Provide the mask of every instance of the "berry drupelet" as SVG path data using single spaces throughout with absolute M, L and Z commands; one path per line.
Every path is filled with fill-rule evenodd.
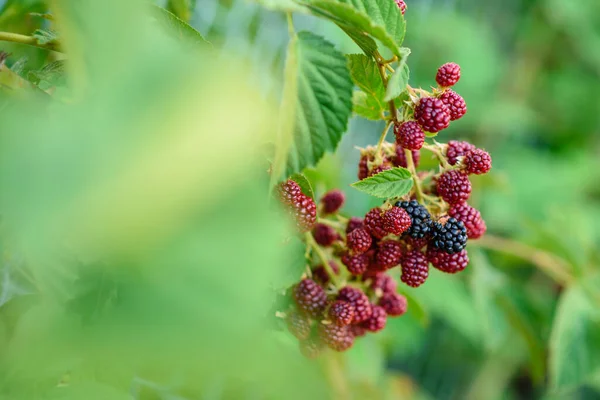
M 401 281 L 412 287 L 418 287 L 426 281 L 429 271 L 429 263 L 425 255 L 419 251 L 411 251 L 404 254 L 401 260 Z
M 325 308 L 327 301 L 327 296 L 323 288 L 314 281 L 310 279 L 302 279 L 296 286 L 293 292 L 296 303 L 300 312 L 312 318 L 318 318 L 322 313 Z
M 431 217 L 426 208 L 415 200 L 405 201 L 397 202 L 394 206 L 402 208 L 407 212 L 411 219 L 411 226 L 406 232 L 406 234 L 415 239 L 421 239 L 427 237 L 431 231 Z
M 395 132 L 397 146 L 410 150 L 417 150 L 421 149 L 424 143 L 425 139 L 425 135 L 420 125 L 415 121 L 408 121 L 403 123 L 394 125 L 394 134 Z
M 387 232 L 396 235 L 401 235 L 409 229 L 411 225 L 411 218 L 405 209 L 395 206 L 390 209 L 386 211 L 383 215 L 382 219 L 383 227 Z
M 450 118 L 452 122 L 459 119 L 466 114 L 467 110 L 466 102 L 460 95 L 455 92 L 451 90 L 448 90 L 439 96 L 440 99 L 447 107 L 450 113 Z
M 430 263 L 437 269 L 443 272 L 452 274 L 457 273 L 465 269 L 469 262 L 467 251 L 463 250 L 460 252 L 452 254 L 448 254 L 442 250 L 432 247 L 427 249 L 427 257 Z
M 474 149 L 467 153 L 464 158 L 464 163 L 467 173 L 472 174 L 483 174 L 487 173 L 491 169 L 492 163 L 491 157 L 489 153 L 481 149 Z
M 436 81 L 440 87 L 450 87 L 455 85 L 459 81 L 461 74 L 461 70 L 459 65 L 455 63 L 450 62 L 443 65 L 438 69 L 436 76 Z
M 400 259 L 402 255 L 402 247 L 401 243 L 395 240 L 385 240 L 379 243 L 379 247 L 376 254 L 375 260 L 375 264 L 378 271 L 384 271 L 394 267 L 400 263 Z
M 338 300 L 342 300 L 350 303 L 354 308 L 355 313 L 354 317 L 352 321 L 353 324 L 359 323 L 364 321 L 370 317 L 372 313 L 371 305 L 367 296 L 359 289 L 348 286 L 346 286 L 339 291 L 337 298 Z
M 373 241 L 371 236 L 367 230 L 363 228 L 358 228 L 348 233 L 346 238 L 347 246 L 350 251 L 355 254 L 360 254 L 364 253 L 369 250 L 371 246 Z
M 382 239 L 384 237 L 388 234 L 383 225 L 382 210 L 377 207 L 372 209 L 365 215 L 364 222 L 365 229 L 374 237 L 378 239 Z
M 450 123 L 450 111 L 448 108 L 440 99 L 432 97 L 424 97 L 419 100 L 414 109 L 414 117 L 421 126 L 424 131 L 435 133 L 447 128 Z
M 362 327 L 371 332 L 377 332 L 382 330 L 385 328 L 387 320 L 387 314 L 384 308 L 380 306 L 376 305 L 372 305 L 372 315 L 366 320 L 361 324 Z
M 441 250 L 449 254 L 454 254 L 460 252 L 466 247 L 467 239 L 467 230 L 463 223 L 453 218 L 449 218 L 444 223 L 440 222 L 436 222 L 433 227 L 433 233 L 430 243 L 433 247 Z
M 368 255 L 362 254 L 354 255 L 347 253 L 342 256 L 341 259 L 342 263 L 346 266 L 349 272 L 354 275 L 361 275 L 366 271 L 369 266 L 370 262 Z
M 378 304 L 385 310 L 388 316 L 400 316 L 404 314 L 407 310 L 407 299 L 403 296 L 394 292 L 392 293 L 385 293 L 380 299 Z
M 327 225 L 317 223 L 311 232 L 316 242 L 320 245 L 326 247 L 331 246 L 339 237 L 338 233 L 331 227 Z
M 335 300 L 330 306 L 328 310 L 328 316 L 330 320 L 334 323 L 338 325 L 343 326 L 351 324 L 354 318 L 355 311 L 353 305 L 345 301 L 339 300 Z
M 331 190 L 324 195 L 321 199 L 323 214 L 331 214 L 335 213 L 341 209 L 344 204 L 345 200 L 345 195 L 342 191 L 338 190 Z
M 466 201 L 470 196 L 472 187 L 467 175 L 461 171 L 451 170 L 442 174 L 437 180 L 437 185 L 436 187 L 438 195 L 444 200 L 450 204 L 458 204 Z
M 475 146 L 465 141 L 449 141 L 447 147 L 446 153 L 446 157 L 450 165 L 454 165 L 458 162 L 458 158 L 466 155 L 470 151 L 475 149 Z
M 479 211 L 466 203 L 459 204 L 456 204 L 451 206 L 448 212 L 449 216 L 462 222 L 467 230 L 467 235 L 469 239 L 478 239 L 485 233 L 487 228 L 484 220 L 483 220 Z

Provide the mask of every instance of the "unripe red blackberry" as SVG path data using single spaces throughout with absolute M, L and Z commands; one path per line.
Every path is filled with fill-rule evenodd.
M 335 300 L 330 306 L 328 312 L 328 316 L 331 321 L 336 324 L 343 326 L 351 324 L 354 318 L 355 311 L 353 305 L 345 301 L 339 300 Z
M 472 174 L 483 174 L 487 173 L 491 169 L 492 163 L 491 157 L 489 153 L 481 149 L 474 149 L 469 152 L 465 155 L 464 162 L 466 169 L 467 173 Z
M 371 280 L 370 289 L 376 292 L 379 291 L 384 294 L 389 293 L 395 293 L 397 289 L 397 283 L 392 277 L 385 273 L 377 273 L 370 277 Z
M 458 161 L 458 157 L 464 156 L 470 151 L 475 149 L 475 146 L 465 141 L 449 141 L 448 146 L 446 152 L 446 157 L 448 161 L 451 165 L 455 165 Z
M 451 204 L 458 204 L 466 201 L 469 197 L 471 193 L 472 187 L 468 177 L 465 173 L 455 170 L 451 170 L 444 173 L 438 178 L 436 187 L 438 195 L 447 202 Z
M 315 359 L 321 354 L 323 349 L 323 345 L 318 338 L 310 338 L 299 343 L 300 350 L 303 356 L 310 359 Z
M 361 323 L 362 327 L 371 332 L 377 332 L 382 330 L 385 328 L 387 321 L 387 314 L 384 308 L 377 305 L 372 305 L 372 315 L 365 321 Z
M 344 351 L 352 347 L 354 340 L 354 336 L 350 332 L 347 326 L 341 326 L 334 324 L 319 324 L 318 330 L 319 338 L 325 345 L 334 350 L 340 352 Z
M 323 288 L 314 281 L 310 279 L 303 279 L 295 286 L 293 294 L 299 311 L 312 318 L 318 318 L 325 309 L 327 301 L 327 296 Z
M 330 277 L 327 271 L 323 265 L 318 265 L 312 272 L 313 279 L 317 282 L 324 286 L 328 284 L 330 280 Z M 328 263 L 331 269 L 335 274 L 336 276 L 339 275 L 340 270 L 338 265 L 335 261 L 331 260 Z
M 402 15 L 404 15 L 407 7 L 405 1 L 403 0 L 395 0 L 396 3 L 399 8 L 400 8 Z
M 432 265 L 440 271 L 453 274 L 461 271 L 465 269 L 469 262 L 468 254 L 466 250 L 453 254 L 449 254 L 439 249 L 432 247 L 427 249 L 427 258 Z
M 373 168 L 368 175 L 369 177 L 391 169 L 392 167 L 392 165 L 388 162 L 386 161 L 380 165 Z
M 454 218 L 449 218 L 444 222 L 437 222 L 434 224 L 432 237 L 430 244 L 432 247 L 437 248 L 451 254 L 457 253 L 463 250 L 466 246 L 468 237 L 466 228 L 462 222 Z
M 375 160 L 374 155 L 368 153 L 364 153 L 361 157 L 359 161 L 358 174 L 358 179 L 361 180 L 379 173 L 392 168 L 392 164 L 388 159 L 384 157 L 381 164 L 376 166 L 369 167 L 369 163 Z
M 377 207 L 372 209 L 365 215 L 364 222 L 365 229 L 374 237 L 380 239 L 384 237 L 388 234 L 383 225 L 382 210 Z
M 370 317 L 372 313 L 371 305 L 367 296 L 359 289 L 347 286 L 340 290 L 336 299 L 348 302 L 354 306 L 355 313 L 354 318 L 352 322 L 354 324 L 364 321 Z
M 378 304 L 384 309 L 388 316 L 400 316 L 404 314 L 407 310 L 408 305 L 405 297 L 399 294 L 395 293 L 385 293 L 380 299 Z
M 428 277 L 429 263 L 425 255 L 419 251 L 411 251 L 404 254 L 401 260 L 401 281 L 412 287 L 418 287 L 424 283 Z
M 301 340 L 305 340 L 310 336 L 311 330 L 311 319 L 304 315 L 295 311 L 293 311 L 287 314 L 286 321 L 288 329 L 297 339 Z
M 363 228 L 363 219 L 359 217 L 351 217 L 348 222 L 347 224 L 346 231 L 347 234 L 358 228 Z
M 372 237 L 366 229 L 362 228 L 358 228 L 349 233 L 346 238 L 347 246 L 354 254 L 360 254 L 364 253 L 369 250 L 372 244 Z
M 486 231 L 486 225 L 479 211 L 466 203 L 462 203 L 460 204 L 456 204 L 451 206 L 448 212 L 449 216 L 462 222 L 467 230 L 467 235 L 469 239 L 476 239 L 481 237 Z
M 360 160 L 359 159 L 358 170 L 358 176 L 357 176 L 359 180 L 363 180 L 369 176 L 369 172 L 368 163 L 371 159 L 368 154 L 362 154 Z
M 375 260 L 378 270 L 383 271 L 394 267 L 399 264 L 402 254 L 402 247 L 401 243 L 395 240 L 383 240 L 379 245 Z
M 281 183 L 278 187 L 278 192 L 279 198 L 282 203 L 287 205 L 291 205 L 296 203 L 298 198 L 303 194 L 300 186 L 295 181 L 291 180 L 287 180 L 286 182 Z
M 314 225 L 316 221 L 316 205 L 311 197 L 302 195 L 299 202 L 293 205 L 294 214 L 297 226 L 300 232 L 307 232 L 311 230 Z
M 366 271 L 369 266 L 370 262 L 369 257 L 365 254 L 351 255 L 353 254 L 345 253 L 341 258 L 342 263 L 346 266 L 349 272 L 354 275 L 361 275 Z
M 443 65 L 438 69 L 436 77 L 436 82 L 442 87 L 450 87 L 454 85 L 459 81 L 461 74 L 460 66 L 458 64 L 450 62 Z
M 425 139 L 425 135 L 420 125 L 415 121 L 409 121 L 399 124 L 395 124 L 394 129 L 396 140 L 397 145 L 410 150 L 417 150 L 421 149 L 424 143 Z
M 323 209 L 323 214 L 331 214 L 335 213 L 341 209 L 345 201 L 345 195 L 342 191 L 335 189 L 337 190 L 332 190 L 328 192 L 321 198 L 321 202 Z
M 403 239 L 406 244 L 408 249 L 411 250 L 420 250 L 427 245 L 428 241 L 429 241 L 429 237 L 418 238 L 414 238 L 410 236 L 407 236 Z
M 347 328 L 349 328 L 349 332 L 356 338 L 365 336 L 367 332 L 367 330 L 360 325 L 356 324 L 355 325 L 351 325 Z
M 388 232 L 395 235 L 401 235 L 409 229 L 411 225 L 411 218 L 405 209 L 398 207 L 394 206 L 384 213 L 382 218 L 383 228 Z
M 339 237 L 338 233 L 331 227 L 327 225 L 323 224 L 316 224 L 312 231 L 312 235 L 317 243 L 322 246 L 327 247 L 333 244 Z
M 435 133 L 440 131 L 448 127 L 450 123 L 450 112 L 446 105 L 438 98 L 430 97 L 424 97 L 419 100 L 414 109 L 414 116 L 417 121 L 425 131 Z
M 440 99 L 447 107 L 450 113 L 450 118 L 452 122 L 459 119 L 466 114 L 467 110 L 466 103 L 462 96 L 451 90 L 448 90 L 441 94 Z
M 393 161 L 395 166 L 399 166 L 404 168 L 408 167 L 406 156 L 404 149 L 400 146 L 396 146 L 395 151 L 396 155 Z M 416 150 L 413 150 L 412 153 L 413 162 L 416 168 L 419 166 L 420 158 L 420 152 Z

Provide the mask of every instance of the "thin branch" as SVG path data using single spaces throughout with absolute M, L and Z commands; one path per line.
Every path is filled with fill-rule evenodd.
M 36 47 L 49 50 L 55 51 L 59 51 L 57 44 L 52 42 L 44 44 L 40 44 L 35 37 L 15 33 L 7 32 L 0 32 L 0 41 L 4 41 L 22 44 Z

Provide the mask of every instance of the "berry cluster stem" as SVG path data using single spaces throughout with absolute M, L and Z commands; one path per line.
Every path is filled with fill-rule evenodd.
M 332 281 L 336 287 L 339 287 L 339 283 L 336 275 L 329 263 L 328 257 L 326 255 L 323 251 L 321 247 L 317 244 L 311 232 L 307 232 L 305 235 L 307 247 L 316 253 L 322 263 L 324 268 Z
M 58 51 L 56 43 L 39 44 L 36 38 L 32 36 L 30 36 L 9 32 L 0 32 L 0 41 L 4 41 L 23 44 L 49 50 Z
M 378 142 L 377 148 L 376 151 L 376 156 L 381 162 L 382 154 L 382 147 L 388 132 L 390 128 L 393 124 L 393 120 L 392 122 L 391 120 L 387 122 Z
M 435 146 L 430 145 L 426 143 L 423 145 L 423 149 L 425 149 L 429 151 L 435 155 L 438 159 L 442 166 L 445 170 L 451 169 L 452 167 L 448 162 L 446 158 L 439 149 Z
M 417 174 L 412 154 L 412 151 L 408 150 L 404 150 L 407 163 L 408 170 L 410 171 L 414 184 L 416 198 L 418 202 L 423 203 L 423 191 L 421 186 L 421 182 Z

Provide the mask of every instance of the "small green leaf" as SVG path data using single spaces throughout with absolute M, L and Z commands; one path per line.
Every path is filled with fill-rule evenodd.
M 406 62 L 406 57 L 404 57 L 397 67 L 394 73 L 390 79 L 387 88 L 384 100 L 386 101 L 390 101 L 398 97 L 407 90 L 408 80 L 409 82 L 409 68 Z
M 302 171 L 305 167 L 316 165 L 327 151 L 335 151 L 346 129 L 352 109 L 352 93 L 353 85 L 348 68 L 346 58 L 330 43 L 321 37 L 309 32 L 299 32 L 298 37 L 297 49 L 298 61 L 298 91 L 296 103 L 295 123 L 293 141 L 287 161 L 287 176 Z
M 35 71 L 30 71 L 27 76 L 28 80 L 39 86 L 44 82 L 47 87 L 57 86 L 61 86 L 66 84 L 66 79 L 65 60 L 58 60 L 44 66 L 41 70 Z M 48 88 L 42 88 L 45 90 Z
M 179 39 L 185 39 L 197 44 L 209 44 L 200 33 L 185 22 L 169 11 L 163 8 L 157 6 L 153 6 L 153 15 L 160 24 L 174 32 Z
M 36 29 L 32 35 L 36 40 L 38 44 L 43 45 L 54 43 L 58 40 L 58 37 L 55 32 L 51 31 L 52 30 Z
M 370 119 L 377 120 L 381 118 L 381 113 L 387 109 L 387 105 L 384 100 L 385 90 L 377 65 L 371 58 L 361 54 L 348 55 L 348 63 L 352 79 L 365 95 L 359 95 L 353 99 L 355 106 L 355 112 L 360 115 Z M 356 109 L 357 102 L 359 107 Z
M 380 173 L 373 176 L 354 183 L 351 186 L 361 191 L 376 197 L 385 198 L 401 197 L 409 192 L 413 185 L 413 181 L 410 172 L 406 168 L 398 167 Z
M 358 115 L 371 120 L 380 120 L 382 110 L 380 102 L 373 98 L 373 97 L 362 91 L 355 91 L 353 94 L 353 112 Z
M 400 58 L 402 57 L 401 45 L 405 35 L 405 20 L 400 10 L 394 2 L 389 0 L 297 0 L 300 4 L 304 5 L 315 15 L 331 20 L 337 24 L 369 55 L 373 55 L 373 41 L 366 41 L 362 35 L 378 40 Z
M 315 199 L 314 192 L 312 186 L 310 182 L 305 175 L 301 174 L 302 173 L 298 173 L 291 176 L 290 179 L 294 181 L 299 185 L 302 190 L 303 194 L 310 197 L 314 200 Z
M 369 36 L 363 33 L 361 30 L 338 24 L 339 27 L 358 45 L 365 54 L 371 57 L 374 57 L 378 47 L 376 41 Z
M 179 18 L 187 23 L 191 20 L 192 12 L 195 6 L 195 0 L 169 0 L 167 5 L 169 11 L 170 11 Z

